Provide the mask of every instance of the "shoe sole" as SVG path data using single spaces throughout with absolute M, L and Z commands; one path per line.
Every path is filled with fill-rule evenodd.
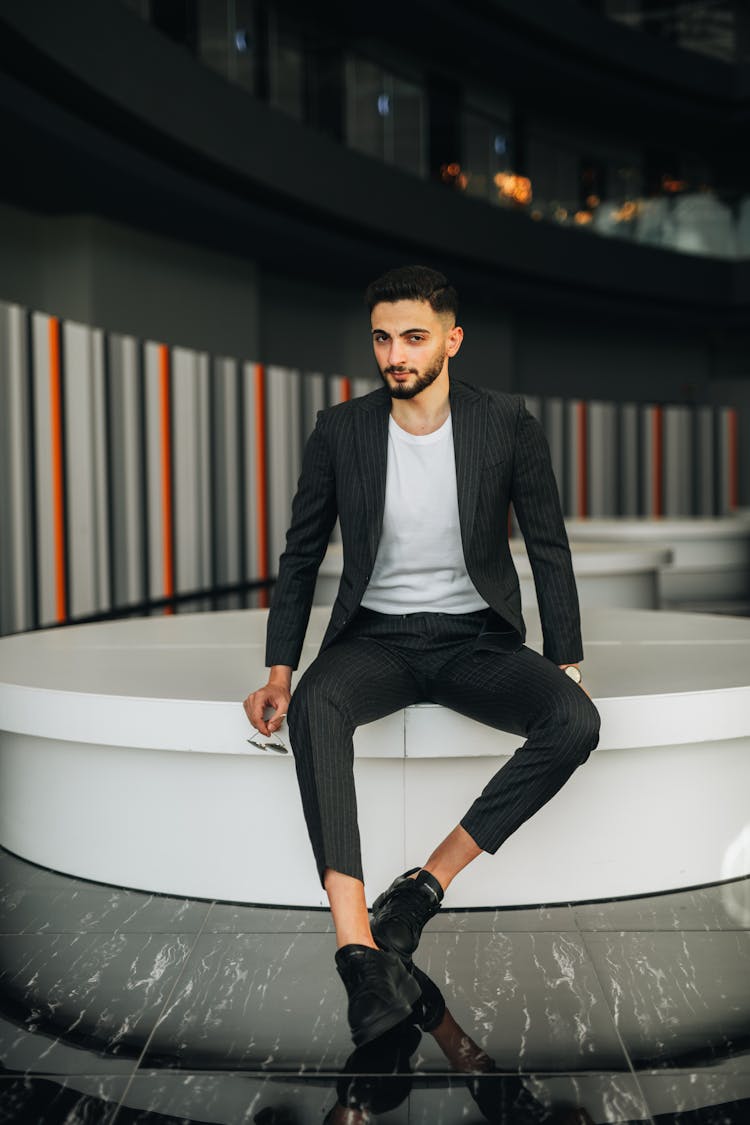
M 391 1008 L 376 1019 L 358 1028 L 356 1032 L 352 1029 L 352 1039 L 357 1048 L 379 1037 L 399 1024 L 411 1014 L 413 1006 L 421 995 L 421 989 L 416 979 L 410 975 L 401 990 L 404 1001 L 403 1007 Z

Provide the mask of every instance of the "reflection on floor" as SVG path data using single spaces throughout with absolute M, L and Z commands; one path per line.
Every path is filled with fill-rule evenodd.
M 415 960 L 436 986 L 415 1018 L 370 1048 L 351 1054 L 342 987 L 333 967 L 333 937 L 326 912 L 272 909 L 173 899 L 87 883 L 36 867 L 0 849 L 0 1125 L 213 1122 L 229 1125 L 303 1125 L 324 1122 L 444 1125 L 480 1123 L 582 1125 L 592 1122 L 672 1122 L 684 1125 L 746 1125 L 750 1120 L 750 880 L 646 899 L 534 909 L 441 913 L 428 925 Z

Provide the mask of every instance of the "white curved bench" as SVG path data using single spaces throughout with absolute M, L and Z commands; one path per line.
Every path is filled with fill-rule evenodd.
M 0 639 L 0 844 L 32 861 L 84 878 L 178 895 L 291 905 L 324 905 L 303 822 L 292 759 L 251 747 L 241 699 L 264 681 L 265 611 L 232 611 L 131 620 L 22 634 Z M 505 844 L 496 857 L 482 856 L 450 887 L 447 906 L 476 906 L 550 903 L 649 893 L 745 875 L 750 871 L 747 795 L 750 790 L 750 620 L 630 610 L 584 610 L 585 679 L 602 715 L 600 747 L 555 798 Z M 520 740 L 430 704 L 421 704 L 358 729 L 354 744 L 367 893 L 374 896 L 398 871 L 423 860 Z M 303 667 L 316 653 L 329 612 L 314 608 L 303 655 Z M 529 610 L 530 644 L 540 647 L 538 618 Z
M 719 602 L 750 597 L 750 519 L 732 515 L 724 517 L 612 518 L 565 519 L 572 552 L 583 542 L 608 542 L 612 547 L 630 544 L 668 547 L 672 552 L 672 561 L 660 570 L 660 602 L 666 607 L 695 603 Z

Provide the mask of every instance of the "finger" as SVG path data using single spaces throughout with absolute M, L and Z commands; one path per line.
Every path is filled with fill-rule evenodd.
M 277 729 L 282 725 L 283 721 L 286 717 L 286 704 L 281 704 L 284 708 L 283 712 L 280 712 L 278 708 L 276 712 L 268 721 L 268 726 Z
M 266 708 L 266 701 L 263 693 L 255 693 L 249 715 L 252 725 L 256 727 L 262 734 L 267 735 L 270 733 L 264 716 L 264 712 Z

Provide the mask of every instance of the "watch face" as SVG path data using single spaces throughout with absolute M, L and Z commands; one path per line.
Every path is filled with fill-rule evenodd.
M 580 684 L 582 680 L 582 675 L 580 671 L 577 667 L 569 666 L 564 669 L 566 675 L 568 675 L 571 679 Z

